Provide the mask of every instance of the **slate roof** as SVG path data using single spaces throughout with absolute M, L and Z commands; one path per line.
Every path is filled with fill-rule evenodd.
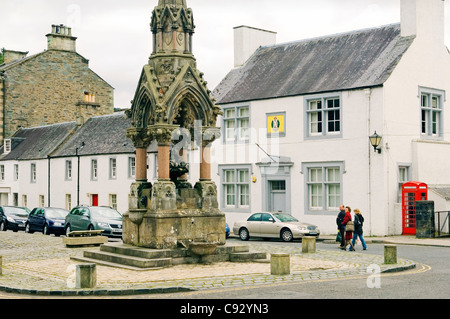
M 260 47 L 244 66 L 232 70 L 223 80 L 213 92 L 218 104 L 223 104 L 282 97 L 348 90 L 358 88 L 380 86 L 388 79 L 403 55 L 414 41 L 414 37 L 400 37 L 400 24 L 394 24 L 385 26 L 284 44 Z
M 126 137 L 126 130 L 131 127 L 131 120 L 125 116 L 125 112 L 117 112 L 111 115 L 100 116 L 90 118 L 83 126 L 79 128 L 75 134 L 56 151 L 52 155 L 52 157 L 67 157 L 76 156 L 76 148 L 79 147 L 79 155 L 84 156 L 118 154 L 134 154 L 136 149 L 132 141 Z M 154 142 L 149 148 L 149 152 L 157 152 L 157 147 Z M 81 148 L 82 143 L 84 143 L 84 147 Z
M 84 125 L 80 127 L 74 135 L 55 152 L 52 155 L 52 157 L 65 157 L 76 156 L 76 148 L 79 147 L 79 156 L 94 155 L 114 154 L 135 153 L 135 148 L 131 140 L 126 137 L 126 130 L 131 127 L 131 121 L 125 116 L 124 112 L 119 112 L 110 115 L 94 117 L 90 118 Z M 83 141 L 85 145 L 81 148 Z
M 0 149 L 0 160 L 4 161 L 9 160 L 31 160 L 46 159 L 49 154 L 50 154 L 68 138 L 73 134 L 77 127 L 76 122 L 66 122 L 68 123 L 57 124 L 32 128 L 27 128 L 19 130 L 11 139 L 12 143 L 11 148 L 12 148 L 11 152 L 7 154 L 3 154 L 4 150 L 2 145 Z

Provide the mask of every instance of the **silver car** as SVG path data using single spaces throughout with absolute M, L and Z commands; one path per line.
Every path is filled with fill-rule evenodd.
M 274 213 L 265 212 L 261 213 L 257 213 L 253 214 L 245 220 L 235 223 L 233 229 L 233 233 L 239 236 L 241 240 L 246 241 L 250 239 L 250 236 L 265 238 L 280 238 L 286 242 L 290 242 L 295 239 L 299 239 L 305 236 L 313 236 L 318 238 L 320 234 L 320 230 L 317 226 L 310 224 L 301 222 L 297 219 L 290 215 L 281 213 Z

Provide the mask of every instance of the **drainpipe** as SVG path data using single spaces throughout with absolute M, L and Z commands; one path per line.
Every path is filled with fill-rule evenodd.
M 369 236 L 373 235 L 372 234 L 372 226 L 373 228 L 372 221 L 372 167 L 372 150 L 370 146 L 368 148 L 368 199 L 369 219 L 369 223 L 370 227 Z M 371 131 L 371 98 L 372 90 L 369 88 L 364 90 L 365 95 L 367 99 L 368 112 L 367 129 L 368 129 L 367 133 L 367 137 L 368 137 L 372 134 Z
M 2 139 L 4 140 L 6 137 L 6 76 L 5 71 L 2 71 L 0 74 L 0 79 L 2 80 L 3 102 L 2 100 L 3 106 L 3 111 L 2 109 L 3 115 L 3 119 L 2 124 L 3 130 Z
M 48 207 L 51 207 L 51 159 L 50 155 L 47 156 L 48 162 Z

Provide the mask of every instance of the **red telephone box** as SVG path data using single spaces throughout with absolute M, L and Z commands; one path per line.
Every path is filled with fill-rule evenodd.
M 428 200 L 428 188 L 427 184 L 413 181 L 404 184 L 402 188 L 402 200 L 403 222 L 403 235 L 416 235 L 416 201 Z

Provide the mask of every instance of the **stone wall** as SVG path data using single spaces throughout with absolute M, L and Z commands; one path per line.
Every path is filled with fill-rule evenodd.
M 88 60 L 75 52 L 50 50 L 29 58 L 15 66 L 6 69 L 6 85 L 5 134 L 6 138 L 13 135 L 19 127 L 33 127 L 77 120 L 81 117 L 85 122 L 90 117 L 110 114 L 114 113 L 114 89 L 89 68 Z M 86 102 L 85 93 L 91 94 L 90 101 Z M 93 93 L 95 97 L 95 102 L 92 98 Z

